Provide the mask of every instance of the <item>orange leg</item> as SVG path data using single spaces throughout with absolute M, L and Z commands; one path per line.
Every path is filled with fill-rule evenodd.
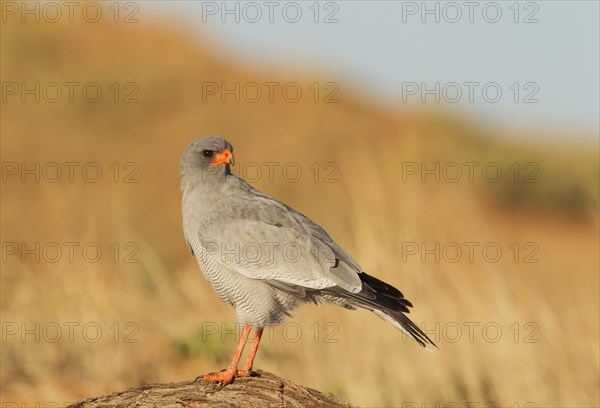
M 237 376 L 244 377 L 251 375 L 253 363 L 258 349 L 261 337 L 263 332 L 263 328 L 259 328 L 255 330 L 255 335 L 253 341 L 247 360 L 244 370 L 238 370 Z
M 204 375 L 202 378 L 205 381 L 217 381 L 223 385 L 230 384 L 237 375 L 237 370 L 240 358 L 243 351 L 251 330 L 251 326 L 249 324 L 245 324 L 243 328 L 240 340 L 235 352 L 232 360 L 228 368 L 223 371 L 217 373 Z

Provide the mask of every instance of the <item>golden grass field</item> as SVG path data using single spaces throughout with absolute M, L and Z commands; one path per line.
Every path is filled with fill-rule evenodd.
M 327 80 L 314 73 L 296 74 L 259 72 L 218 59 L 210 45 L 157 21 L 131 26 L 108 24 L 6 24 L 2 26 L 1 64 L 2 82 L 97 82 L 107 89 L 113 82 L 138 84 L 138 103 L 115 103 L 109 96 L 98 102 L 21 103 L 17 95 L 2 103 L 2 162 L 46 166 L 50 163 L 78 162 L 72 183 L 64 174 L 56 183 L 26 175 L 26 183 L 3 166 L 2 194 L 1 387 L 2 403 L 62 403 L 149 383 L 187 380 L 226 366 L 235 346 L 234 327 L 234 310 L 222 304 L 202 277 L 194 258 L 187 252 L 181 226 L 178 156 L 196 136 L 221 135 L 233 143 L 238 165 L 253 163 L 266 172 L 265 162 L 296 163 L 304 173 L 296 183 L 276 171 L 272 180 L 264 175 L 251 184 L 313 218 L 370 273 L 399 287 L 416 306 L 410 316 L 438 342 L 439 352 L 428 353 L 368 311 L 351 312 L 331 306 L 302 306 L 287 324 L 267 331 L 254 366 L 334 395 L 358 406 L 431 406 L 449 403 L 520 407 L 599 407 L 599 281 L 598 164 L 597 145 L 575 146 L 523 141 L 526 135 L 503 135 L 447 112 L 421 111 L 391 115 L 360 101 L 359 95 L 341 88 L 337 103 L 314 103 L 308 97 L 297 103 L 201 101 L 202 82 L 294 81 L 304 84 Z M 475 182 L 419 182 L 419 176 L 402 177 L 408 163 L 495 163 L 508 175 L 496 183 L 487 182 L 476 172 Z M 412 242 L 433 248 L 436 242 L 450 250 L 457 244 L 465 251 L 455 263 L 449 251 L 437 263 L 433 256 L 407 255 Z M 87 182 L 79 170 L 88 162 L 104 170 L 98 182 Z M 87 244 L 103 250 L 98 262 L 87 261 L 80 250 Z M 503 251 L 497 263 L 483 256 L 480 248 L 489 243 Z M 536 183 L 523 183 L 525 163 L 537 164 Z M 325 183 L 329 161 L 338 168 L 332 183 Z M 467 258 L 465 242 L 476 243 L 473 261 Z M 40 261 L 20 247 L 33 248 L 40 243 Z M 521 171 L 516 183 L 509 167 L 516 161 Z M 67 256 L 67 245 L 75 245 L 73 260 Z M 58 245 L 64 252 L 57 260 L 52 254 Z M 311 166 L 316 162 L 321 170 L 317 176 Z

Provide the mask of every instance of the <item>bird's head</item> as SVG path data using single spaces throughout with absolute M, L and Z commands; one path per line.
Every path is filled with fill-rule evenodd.
M 221 178 L 231 173 L 230 166 L 234 164 L 233 149 L 232 145 L 225 139 L 218 137 L 206 137 L 194 140 L 186 149 L 183 154 L 180 161 L 180 173 L 182 177 L 201 177 L 205 181 L 214 178 Z

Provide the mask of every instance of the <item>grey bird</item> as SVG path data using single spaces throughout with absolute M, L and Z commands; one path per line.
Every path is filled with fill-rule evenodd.
M 346 252 L 317 224 L 299 212 L 255 189 L 231 171 L 230 165 L 234 164 L 233 147 L 227 140 L 217 137 L 195 139 L 183 153 L 180 162 L 183 224 L 184 234 L 189 250 L 196 258 L 202 272 L 221 300 L 235 308 L 237 321 L 243 327 L 239 344 L 228 369 L 198 377 L 208 381 L 217 381 L 223 385 L 231 383 L 235 377 L 251 376 L 253 363 L 264 327 L 281 323 L 299 304 L 329 302 L 347 309 L 364 308 L 370 310 L 403 332 L 422 346 L 435 345 L 431 339 L 405 315 L 412 305 L 398 289 L 364 272 L 355 260 Z M 245 367 L 238 371 L 239 359 L 253 327 L 255 334 Z

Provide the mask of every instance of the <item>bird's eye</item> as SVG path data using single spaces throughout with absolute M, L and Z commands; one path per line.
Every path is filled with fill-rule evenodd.
M 210 150 L 203 150 L 202 153 L 204 157 L 212 157 L 214 153 L 214 151 Z

